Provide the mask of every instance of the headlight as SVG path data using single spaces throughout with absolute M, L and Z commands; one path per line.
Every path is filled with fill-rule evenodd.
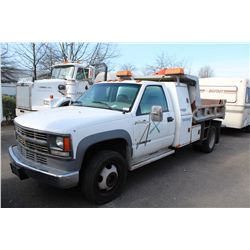
M 59 148 L 63 149 L 64 146 L 63 137 L 56 137 L 56 144 Z
M 51 134 L 49 143 L 50 147 L 50 153 L 53 155 L 64 157 L 68 157 L 72 156 L 72 151 L 71 140 L 70 136 L 56 136 L 52 135 Z

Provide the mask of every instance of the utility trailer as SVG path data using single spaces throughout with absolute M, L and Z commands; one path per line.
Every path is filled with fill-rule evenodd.
M 174 154 L 177 149 L 190 144 L 194 145 L 195 149 L 208 153 L 212 152 L 219 141 L 221 121 L 216 119 L 223 119 L 225 115 L 225 100 L 200 100 L 199 82 L 197 77 L 184 74 L 183 69 L 176 69 L 164 69 L 154 75 L 133 78 L 130 72 L 124 71 L 117 73 L 118 80 L 96 83 L 78 99 L 72 106 L 52 109 L 17 117 L 15 121 L 15 128 L 17 143 L 9 148 L 12 172 L 22 179 L 32 177 L 40 181 L 62 188 L 68 188 L 79 185 L 85 197 L 93 202 L 100 204 L 110 201 L 120 194 L 126 182 L 127 171 L 131 171 L 167 156 Z

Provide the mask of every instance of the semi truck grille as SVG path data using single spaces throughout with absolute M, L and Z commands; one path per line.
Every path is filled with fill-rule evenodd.
M 49 154 L 49 149 L 47 139 L 47 134 L 31 130 L 21 127 L 20 126 L 16 124 L 15 127 L 16 135 L 16 139 L 19 145 L 19 150 L 22 155 L 29 160 L 43 164 L 47 164 L 47 158 L 45 154 Z
M 21 154 L 23 156 L 27 159 L 35 162 L 47 165 L 47 160 L 46 156 L 36 153 L 32 151 L 28 150 L 21 146 L 18 147 Z

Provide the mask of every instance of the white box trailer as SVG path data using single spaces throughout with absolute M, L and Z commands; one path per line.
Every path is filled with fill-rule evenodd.
M 249 80 L 245 79 L 237 78 L 202 78 L 199 80 L 200 84 L 200 88 L 201 98 L 210 99 L 223 99 L 227 100 L 226 107 L 226 113 L 225 118 L 222 122 L 222 126 L 233 128 L 240 129 L 244 128 L 247 132 L 250 132 L 250 84 Z

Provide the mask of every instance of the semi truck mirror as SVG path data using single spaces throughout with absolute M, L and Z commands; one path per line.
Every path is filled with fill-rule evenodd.
M 162 106 L 152 106 L 150 116 L 152 121 L 157 122 L 161 122 L 163 119 L 163 113 Z
M 58 90 L 62 91 L 65 90 L 66 90 L 66 86 L 64 85 L 60 85 L 62 84 L 58 85 Z

